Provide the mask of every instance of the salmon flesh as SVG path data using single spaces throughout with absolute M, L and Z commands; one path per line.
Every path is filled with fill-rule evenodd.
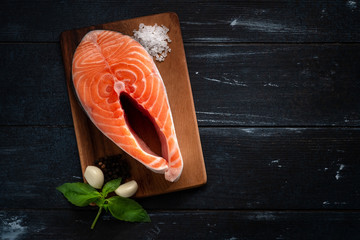
M 114 31 L 100 30 L 94 30 L 85 35 L 75 51 L 72 66 L 72 78 L 76 94 L 83 108 L 96 127 L 119 147 L 135 159 L 154 172 L 164 174 L 166 180 L 173 182 L 178 180 L 182 172 L 183 166 L 183 161 L 175 131 L 173 119 L 164 83 L 160 74 L 152 58 L 140 44 L 130 37 Z M 148 116 L 155 128 L 161 143 L 161 155 L 155 154 L 135 132 L 127 121 L 126 115 L 120 99 L 121 95 L 126 95 L 134 101 L 141 112 Z

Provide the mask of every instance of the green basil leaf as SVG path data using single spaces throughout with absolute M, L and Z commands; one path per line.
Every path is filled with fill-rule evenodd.
M 104 210 L 107 212 L 108 212 L 108 203 L 106 201 L 103 205 Z
M 108 209 L 112 215 L 116 218 L 120 220 L 132 222 L 151 222 L 150 218 L 147 213 L 143 208 L 141 208 L 143 207 L 133 200 L 128 198 L 123 198 L 119 196 L 115 196 L 108 199 L 107 198 L 108 204 Z
M 120 185 L 122 179 L 120 178 L 116 179 L 110 181 L 106 183 L 102 190 L 102 191 L 104 198 L 108 195 L 108 193 L 115 191 Z
M 98 199 L 101 198 L 101 194 L 95 189 L 89 185 L 88 184 L 77 182 L 79 183 L 66 183 L 58 187 L 57 186 L 57 190 L 61 192 L 67 199 L 69 201 L 73 204 L 80 207 L 86 206 Z
M 93 202 L 99 207 L 104 207 L 105 202 L 105 198 L 103 197 L 97 199 Z

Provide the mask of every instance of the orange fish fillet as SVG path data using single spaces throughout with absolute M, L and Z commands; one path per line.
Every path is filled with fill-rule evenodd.
M 128 36 L 112 31 L 97 30 L 89 32 L 85 35 L 76 50 L 73 59 L 72 70 L 73 82 L 77 96 L 86 113 L 100 131 L 131 156 L 153 171 L 159 173 L 164 173 L 166 180 L 173 182 L 179 180 L 183 167 L 183 161 L 175 131 L 173 120 L 164 84 L 160 74 L 152 58 L 140 44 Z M 125 94 L 135 101 L 141 110 L 151 119 L 158 133 L 162 150 L 162 156 L 156 155 L 136 134 L 128 124 L 120 99 L 120 94 Z

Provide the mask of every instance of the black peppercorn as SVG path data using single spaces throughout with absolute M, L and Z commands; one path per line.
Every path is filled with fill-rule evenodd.
M 95 166 L 101 168 L 104 174 L 104 178 L 105 182 L 118 178 L 122 177 L 122 182 L 125 182 L 125 180 L 131 177 L 130 172 L 130 167 L 126 160 L 126 159 L 123 158 L 121 154 L 117 155 L 116 155 L 104 157 L 99 159 L 95 161 Z

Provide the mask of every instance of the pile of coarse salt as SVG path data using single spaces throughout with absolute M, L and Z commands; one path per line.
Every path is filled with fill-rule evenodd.
M 168 52 L 171 52 L 171 50 L 167 44 L 168 42 L 170 43 L 171 41 L 167 33 L 170 30 L 163 25 L 159 27 L 156 23 L 154 26 L 148 26 L 140 23 L 138 31 L 134 29 L 134 39 L 138 41 L 147 51 L 151 56 L 155 57 L 157 61 L 162 62 L 166 57 Z

